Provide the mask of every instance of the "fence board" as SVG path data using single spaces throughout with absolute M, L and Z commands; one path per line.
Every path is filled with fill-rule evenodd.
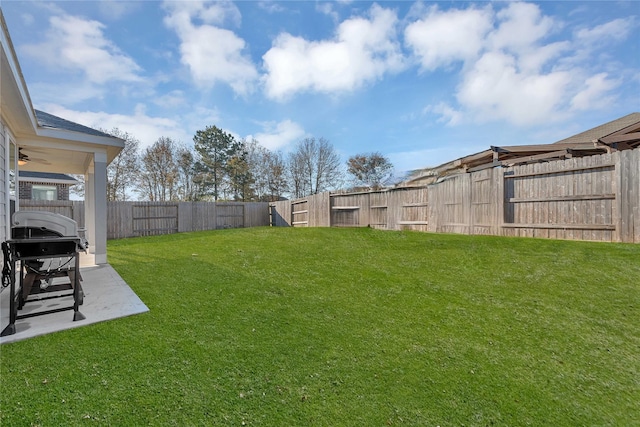
M 309 227 L 309 203 L 308 199 L 292 202 L 291 207 L 291 217 L 290 224 L 294 227 Z
M 80 201 L 39 201 L 20 199 L 19 204 L 21 210 L 33 210 L 46 211 L 60 214 L 75 220 L 80 228 L 85 228 L 85 219 L 84 202 Z
M 114 239 L 150 235 L 167 234 L 179 232 L 200 231 L 222 228 L 230 228 L 264 226 L 269 225 L 269 204 L 260 202 L 222 202 L 218 203 L 206 202 L 140 202 L 108 201 L 107 206 L 107 239 Z M 20 200 L 20 208 L 24 210 L 28 209 L 49 211 L 63 214 L 77 221 L 80 227 L 84 227 L 84 201 L 42 201 Z
M 284 201 L 272 202 L 269 205 L 269 225 L 276 227 L 287 227 L 292 226 L 291 222 L 292 212 L 292 202 L 288 200 Z
M 309 212 L 308 219 L 309 221 L 308 226 L 313 227 L 327 227 L 331 226 L 331 213 L 330 196 L 328 192 L 318 194 L 308 197 L 308 208 Z
M 170 234 L 178 232 L 178 204 L 174 203 L 169 204 L 154 202 L 137 202 L 132 205 L 133 236 L 145 236 L 165 234 Z
M 378 229 L 387 229 L 388 225 L 388 192 L 377 191 L 375 192 L 369 193 L 369 226 Z
M 543 163 L 517 166 L 507 169 L 504 173 L 504 198 L 505 210 L 503 234 L 536 237 L 546 237 L 585 240 L 613 240 L 613 234 L 618 227 L 606 218 L 612 217 L 612 202 L 618 198 L 615 189 L 616 172 L 619 168 L 612 161 L 611 155 L 603 155 Z M 546 226 L 553 223 L 554 227 Z
M 428 231 L 429 219 L 429 205 L 428 190 L 419 188 L 412 188 L 400 193 L 400 202 L 401 206 L 400 217 L 397 223 L 400 229 L 405 229 L 417 231 Z
M 423 231 L 605 241 L 640 242 L 640 148 L 593 156 L 513 166 L 508 168 L 494 168 L 450 176 L 426 187 L 400 188 L 368 193 L 326 195 L 331 202 L 308 206 L 309 214 L 316 217 L 331 216 L 331 226 L 369 226 L 394 230 L 405 228 Z M 294 202 L 281 202 L 276 208 L 281 213 Z M 326 226 L 317 221 L 314 226 Z
M 370 197 L 368 193 L 356 193 L 354 194 L 338 194 L 330 195 L 329 201 L 331 210 L 330 215 L 331 226 L 340 227 L 354 227 L 369 226 Z

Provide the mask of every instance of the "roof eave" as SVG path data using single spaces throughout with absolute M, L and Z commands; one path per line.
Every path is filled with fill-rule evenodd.
M 2 28 L 0 32 L 0 42 L 2 53 L 2 67 L 8 66 L 8 70 L 3 70 L 0 74 L 1 83 L 0 84 L 3 88 L 3 93 L 14 93 L 19 99 L 20 109 L 13 108 L 10 112 L 18 115 L 8 119 L 15 132 L 34 132 L 37 126 L 37 120 L 28 89 L 14 48 L 2 10 L 0 8 L 0 25 Z M 13 91 L 7 90 L 8 86 L 13 88 Z M 3 113 L 7 118 L 6 113 L 3 108 Z

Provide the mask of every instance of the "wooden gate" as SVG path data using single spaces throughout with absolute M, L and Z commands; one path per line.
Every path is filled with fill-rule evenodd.
M 305 200 L 298 200 L 291 203 L 291 225 L 294 227 L 308 227 L 309 219 L 308 200 L 304 199 Z
M 240 228 L 244 227 L 244 205 L 235 203 L 234 204 L 218 203 L 216 205 L 217 214 L 216 217 L 216 229 L 227 228 Z
M 135 204 L 132 208 L 133 234 L 137 236 L 145 236 L 178 233 L 178 204 L 158 204 L 146 203 L 144 204 Z

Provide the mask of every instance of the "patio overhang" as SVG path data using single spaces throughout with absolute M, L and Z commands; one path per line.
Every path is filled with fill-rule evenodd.
M 106 251 L 106 206 L 107 166 L 124 147 L 124 141 L 117 138 L 45 127 L 38 124 L 37 128 L 24 132 L 15 133 L 15 140 L 20 152 L 28 161 L 19 166 L 19 170 L 38 172 L 48 172 L 85 175 L 85 226 L 90 244 L 89 251 L 94 254 L 96 264 L 102 264 L 107 262 Z
M 9 144 L 5 143 L 5 159 L 15 155 L 22 156 L 23 162 L 18 162 L 20 171 L 47 172 L 85 175 L 85 226 L 90 244 L 89 251 L 94 254 L 96 264 L 107 263 L 106 248 L 106 188 L 107 184 L 106 167 L 124 147 L 124 141 L 99 131 L 34 109 L 29 94 L 3 15 L 0 10 L 0 52 L 0 118 L 6 133 L 3 137 L 3 141 L 12 141 L 18 147 L 19 153 L 12 153 Z M 5 169 L 10 165 L 7 161 Z
M 111 138 L 92 136 L 80 136 L 75 132 L 53 129 L 39 129 L 31 134 L 17 134 L 15 138 L 21 153 L 27 156 L 28 161 L 19 167 L 20 170 L 36 172 L 45 172 L 75 174 L 85 175 L 94 160 L 97 152 L 109 163 L 113 160 L 124 146 L 124 142 L 116 138 Z

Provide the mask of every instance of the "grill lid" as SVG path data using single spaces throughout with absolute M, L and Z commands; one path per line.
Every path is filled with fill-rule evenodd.
M 14 212 L 12 220 L 12 237 L 15 239 L 21 238 L 66 237 L 78 237 L 78 229 L 76 221 L 65 216 L 50 212 L 21 210 Z

